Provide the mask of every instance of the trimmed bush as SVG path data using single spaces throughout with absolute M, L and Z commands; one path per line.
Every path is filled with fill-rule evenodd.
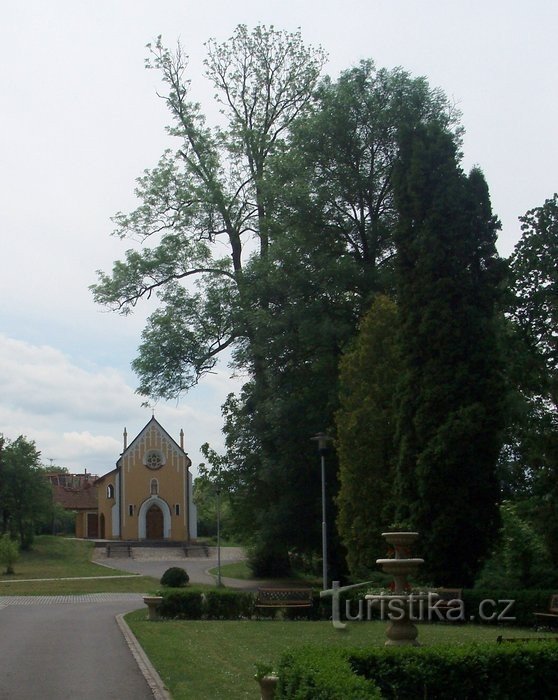
M 380 689 L 383 697 L 389 700 L 400 698 L 427 698 L 432 699 L 459 698 L 463 700 L 509 700 L 515 698 L 523 700 L 554 698 L 556 694 L 555 666 L 558 661 L 558 645 L 554 642 L 535 642 L 508 644 L 484 644 L 461 646 L 408 648 L 382 648 L 366 650 L 355 650 L 349 654 L 348 663 L 358 675 L 374 681 Z
M 187 573 L 183 568 L 177 567 L 171 567 L 165 571 L 160 580 L 161 585 L 168 587 L 177 588 L 183 587 L 187 585 L 189 581 L 189 577 Z
M 443 647 L 348 649 L 303 648 L 282 655 L 278 668 L 279 676 L 278 699 L 303 700 L 364 700 L 370 698 L 391 700 L 428 698 L 432 700 L 446 700 L 453 697 L 462 700 L 549 700 L 556 696 L 555 668 L 558 661 L 558 645 L 554 642 L 534 642 L 513 644 L 485 644 Z
M 163 591 L 161 594 L 163 598 L 159 609 L 161 617 L 171 619 L 201 619 L 203 611 L 203 599 L 201 591 L 187 590 L 182 591 Z
M 204 595 L 203 615 L 208 619 L 213 620 L 217 619 L 221 620 L 225 619 L 230 620 L 246 618 L 250 618 L 254 612 L 254 597 L 252 593 L 239 591 L 219 590 L 211 590 Z
M 375 683 L 354 673 L 349 663 L 347 650 L 303 647 L 293 652 L 288 652 L 282 655 L 278 669 L 279 681 L 275 700 L 287 699 L 306 700 L 380 700 L 382 697 Z

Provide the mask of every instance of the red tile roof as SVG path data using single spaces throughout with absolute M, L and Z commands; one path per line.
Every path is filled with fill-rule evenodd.
M 82 510 L 80 509 L 94 510 L 98 508 L 97 497 L 97 489 L 91 483 L 87 482 L 82 488 L 71 488 L 55 484 L 52 485 L 53 497 L 54 501 L 58 503 L 68 510 Z

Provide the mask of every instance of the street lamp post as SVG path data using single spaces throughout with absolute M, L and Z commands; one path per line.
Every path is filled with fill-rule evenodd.
M 218 481 L 216 489 L 217 501 L 217 587 L 222 587 L 221 576 L 221 555 L 220 532 L 220 526 L 221 512 L 220 506 L 221 486 Z
M 327 450 L 328 444 L 332 439 L 322 432 L 321 432 L 310 438 L 318 443 L 318 452 L 320 456 L 321 464 L 321 485 L 322 507 L 322 548 L 323 570 L 322 574 L 323 580 L 323 590 L 327 590 L 328 578 L 327 536 L 326 505 L 325 459 L 325 454 Z

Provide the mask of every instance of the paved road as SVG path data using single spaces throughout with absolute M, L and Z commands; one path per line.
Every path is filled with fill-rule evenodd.
M 116 620 L 117 615 L 143 607 L 141 594 L 89 594 L 77 596 L 2 596 L 0 588 L 0 700 L 100 700 L 153 700 L 153 691 L 140 669 Z M 166 554 L 144 551 L 141 559 L 116 558 L 107 560 L 98 552 L 99 562 L 123 570 L 159 578 L 169 566 L 180 566 L 186 569 L 193 583 L 214 583 L 216 579 L 205 572 L 218 564 L 215 556 L 198 558 L 162 559 L 151 558 Z M 222 563 L 242 559 L 242 552 L 235 548 L 222 548 Z M 249 589 L 258 586 L 253 582 L 224 579 L 225 585 Z
M 163 560 L 150 557 L 157 557 L 157 551 L 149 550 L 149 548 L 135 548 L 133 558 L 124 557 L 106 558 L 103 550 L 97 551 L 94 560 L 98 563 L 118 569 L 153 577 L 159 579 L 166 570 L 174 565 L 185 569 L 190 577 L 190 583 L 215 584 L 215 577 L 207 573 L 208 570 L 217 567 L 217 556 L 212 547 L 209 557 L 190 557 L 170 558 Z M 221 553 L 221 564 L 242 560 L 245 556 L 240 548 L 223 547 Z M 223 583 L 228 587 L 253 590 L 264 584 L 251 581 L 243 581 L 235 579 L 223 578 Z
M 3 605 L 4 598 L 0 599 L 0 700 L 62 700 L 128 700 L 153 700 L 153 694 L 138 666 L 115 620 L 116 614 L 130 611 L 142 606 L 141 595 L 107 596 L 88 597 L 99 602 L 87 602 L 88 596 L 57 596 L 47 599 L 13 598 L 10 605 Z

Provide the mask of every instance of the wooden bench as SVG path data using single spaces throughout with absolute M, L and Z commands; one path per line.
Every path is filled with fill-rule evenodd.
M 462 589 L 452 588 L 440 588 L 432 590 L 432 592 L 437 594 L 438 598 L 436 602 L 436 608 L 443 612 L 446 612 L 451 609 L 456 608 L 461 606 L 461 601 L 463 600 L 462 593 Z
M 106 545 L 106 552 L 107 558 L 117 556 L 132 557 L 132 549 L 131 545 L 123 542 L 114 542 Z
M 552 627 L 558 624 L 558 594 L 553 594 L 550 599 L 549 603 L 548 612 L 543 613 L 535 612 L 534 615 L 538 623 L 544 626 L 548 627 Z
M 304 588 L 258 588 L 255 605 L 258 608 L 308 608 L 313 606 L 312 589 Z

